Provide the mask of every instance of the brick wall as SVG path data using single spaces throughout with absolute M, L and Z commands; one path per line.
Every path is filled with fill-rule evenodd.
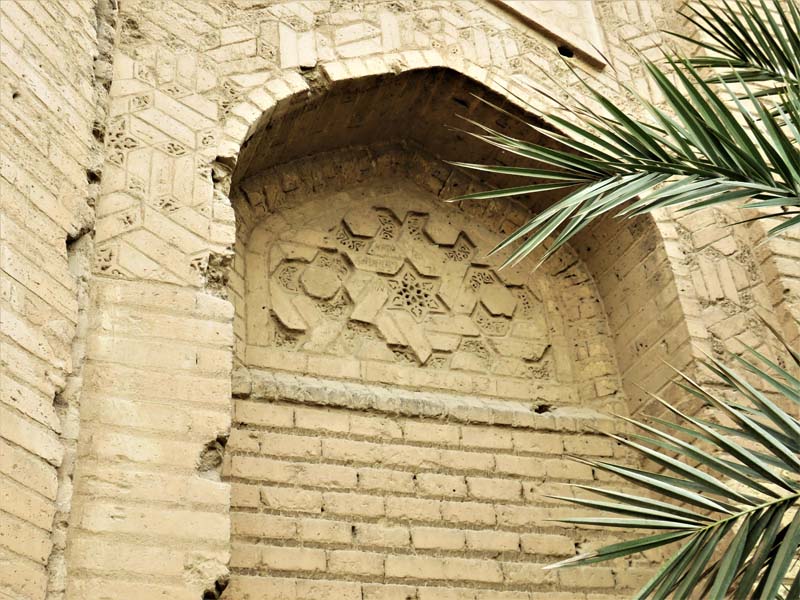
M 83 235 L 92 229 L 101 162 L 97 138 L 101 137 L 105 97 L 103 82 L 108 73 L 108 39 L 112 32 L 113 16 L 105 3 L 88 0 L 41 2 L 8 0 L 0 3 L 0 236 L 0 594 L 5 598 L 44 598 L 49 588 L 54 595 L 62 588 L 64 573 L 61 551 L 64 544 L 63 514 L 69 509 L 80 374 L 80 340 L 85 319 L 87 266 L 91 253 L 91 238 Z M 48 587 L 48 563 L 52 583 Z
M 225 473 L 232 483 L 232 536 L 231 583 L 224 598 L 368 598 L 372 599 L 597 598 L 623 597 L 649 573 L 646 560 L 621 569 L 602 566 L 555 572 L 542 571 L 541 566 L 602 542 L 597 533 L 550 521 L 577 513 L 549 495 L 571 495 L 566 480 L 592 484 L 596 478 L 591 468 L 568 461 L 563 454 L 622 458 L 618 446 L 595 430 L 612 430 L 614 422 L 598 413 L 560 409 L 537 415 L 521 404 L 494 403 L 453 395 L 422 393 L 266 374 L 256 375 L 251 395 L 236 400 L 233 432 L 227 446 Z M 420 418 L 425 412 L 442 416 Z
M 591 20 L 582 3 L 547 3 L 538 15 L 515 13 L 512 2 L 362 2 L 350 9 L 325 3 L 267 3 L 255 1 L 129 0 L 121 4 L 117 37 L 105 3 L 10 1 L 0 3 L 2 173 L 2 333 L 0 581 L 13 598 L 43 598 L 49 582 L 52 597 L 86 598 L 141 597 L 188 599 L 218 596 L 229 556 L 229 483 L 220 480 L 220 463 L 231 417 L 231 365 L 243 348 L 232 327 L 238 272 L 232 272 L 232 302 L 224 298 L 237 232 L 228 190 L 285 162 L 348 145 L 373 146 L 385 133 L 432 157 L 405 165 L 428 179 L 415 183 L 446 198 L 466 188 L 436 158 L 496 161 L 499 157 L 441 127 L 462 113 L 513 133 L 514 124 L 494 117 L 469 95 L 472 91 L 512 108 L 515 94 L 539 109 L 549 104 L 528 86 L 542 85 L 541 68 L 573 92 L 583 93 L 555 50 L 561 44 L 576 51 L 570 63 L 625 108 L 632 106 L 611 78 L 604 60 L 574 30 L 558 30 L 559 14 L 580 15 L 582 36 L 597 36 L 617 76 L 651 96 L 635 53 L 655 57 L 659 26 L 675 30 L 674 3 L 597 1 Z M 748 249 L 760 235 L 729 226 L 732 215 L 717 212 L 692 215 L 663 214 L 642 223 L 602 224 L 565 254 L 563 277 L 587 282 L 563 304 L 566 314 L 609 325 L 562 347 L 567 366 L 588 376 L 570 379 L 570 403 L 612 408 L 620 404 L 619 373 L 632 410 L 649 410 L 631 383 L 661 388 L 667 379 L 661 360 L 674 355 L 691 366 L 703 350 L 735 350 L 766 337 L 754 313 L 762 312 L 796 336 L 789 317 L 796 312 L 796 243 L 765 245 L 754 258 Z M 512 566 L 536 564 L 548 557 L 518 549 L 489 562 L 490 551 L 464 549 L 419 548 L 427 575 L 394 589 L 371 587 L 416 549 L 412 528 L 505 531 L 513 535 L 565 535 L 585 548 L 596 532 L 583 534 L 408 520 L 385 525 L 409 530 L 406 548 L 360 546 L 360 540 L 308 546 L 316 571 L 282 571 L 280 552 L 259 555 L 253 574 L 234 566 L 238 581 L 273 581 L 295 595 L 318 596 L 309 580 L 351 580 L 345 589 L 406 596 L 451 586 L 458 597 L 498 597 Z M 384 422 L 434 424 L 460 431 L 492 426 L 494 431 L 559 436 L 564 450 L 582 451 L 581 413 L 556 415 L 546 427 L 527 422 L 530 404 L 510 411 L 516 400 L 469 397 L 466 404 L 430 392 L 397 418 L 398 403 L 376 404 L 362 395 L 326 414 Z M 285 458 L 272 449 L 236 450 L 231 457 L 320 465 L 333 461 L 322 450 L 334 442 L 454 452 L 560 462 L 557 456 L 523 449 L 465 447 L 416 441 L 385 431 L 313 432 L 297 424 L 257 425 L 245 418 L 233 433 L 232 448 L 242 440 L 240 430 L 319 439 L 319 456 Z M 338 384 L 264 373 L 258 376 L 235 370 L 232 391 L 258 405 L 298 408 L 298 402 L 331 402 Z M 544 499 L 494 499 L 434 497 L 416 483 L 397 497 L 443 503 L 475 502 L 486 506 L 552 510 Z M 346 550 L 385 555 L 383 575 L 333 573 L 349 564 Z M 582 591 L 557 576 L 545 593 L 551 598 L 602 597 L 610 590 L 599 585 Z M 496 473 L 487 470 L 445 471 L 446 476 L 536 481 L 545 479 Z M 596 580 L 622 589 L 639 575 L 631 570 L 605 571 Z M 489 203 L 482 218 L 497 218 L 498 234 L 519 221 L 522 213 L 506 220 L 500 203 Z M 479 564 L 495 581 L 461 580 L 466 565 Z M 300 485 L 311 494 L 362 493 L 359 482 L 348 491 Z M 364 516 L 321 517 L 316 520 L 377 525 Z M 387 464 L 379 468 L 426 475 L 436 469 Z M 262 545 L 284 545 L 276 525 Z M 106 120 L 103 83 L 112 80 Z M 287 513 L 287 531 L 305 527 Z M 95 140 L 105 137 L 102 170 Z M 289 381 L 302 381 L 302 391 L 291 395 Z M 393 494 L 373 493 L 386 506 Z M 378 468 L 355 462 L 346 469 Z

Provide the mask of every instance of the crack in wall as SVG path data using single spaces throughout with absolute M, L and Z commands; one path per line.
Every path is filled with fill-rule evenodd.
M 66 594 L 68 568 L 66 556 L 73 492 L 73 478 L 75 471 L 80 423 L 80 398 L 83 385 L 83 367 L 85 362 L 91 302 L 90 283 L 94 253 L 95 208 L 101 192 L 102 171 L 109 91 L 113 74 L 113 52 L 115 45 L 118 5 L 116 0 L 98 0 L 94 5 L 97 51 L 93 63 L 95 98 L 95 115 L 91 132 L 92 152 L 90 164 L 86 171 L 86 211 L 82 211 L 80 220 L 66 238 L 66 245 L 69 271 L 75 279 L 77 307 L 76 323 L 70 350 L 70 368 L 62 388 L 57 391 L 54 398 L 54 406 L 61 425 L 60 440 L 64 449 L 64 456 L 57 472 L 58 484 L 51 538 L 52 548 L 47 563 L 47 600 L 63 599 Z
M 80 424 L 80 396 L 83 383 L 83 366 L 85 358 L 90 306 L 89 283 L 94 247 L 93 237 L 90 231 L 67 241 L 67 250 L 70 272 L 75 277 L 78 308 L 76 327 L 71 346 L 71 372 L 67 375 L 63 388 L 55 395 L 54 406 L 61 425 L 60 439 L 64 449 L 63 459 L 57 471 L 58 485 L 52 534 L 52 548 L 47 564 L 48 578 L 47 599 L 52 600 L 63 597 L 66 591 L 67 568 L 65 555 L 73 492 L 73 478 L 77 457 L 77 449 Z

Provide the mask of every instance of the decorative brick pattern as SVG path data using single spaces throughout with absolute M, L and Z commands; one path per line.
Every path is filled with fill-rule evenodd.
M 562 405 L 584 400 L 609 407 L 623 401 L 598 297 L 579 260 L 567 250 L 534 274 L 524 266 L 499 271 L 495 268 L 507 253 L 487 260 L 487 251 L 500 240 L 498 229 L 514 227 L 513 219 L 521 219 L 525 209 L 515 204 L 449 207 L 431 194 L 447 195 L 436 178 L 445 178 L 453 188 L 475 184 L 440 163 L 423 160 L 419 149 L 411 160 L 400 147 L 356 151 L 300 161 L 241 182 L 235 201 L 242 228 L 231 280 L 232 298 L 237 308 L 237 361 L 257 368 L 276 368 L 424 388 L 436 388 Z M 273 207 L 287 206 L 258 225 L 252 224 L 268 197 Z M 425 306 L 416 301 L 409 306 L 403 296 L 424 283 Z M 339 173 L 321 182 L 313 173 Z M 455 252 L 463 253 L 461 261 L 447 256 Z M 417 182 L 413 186 L 403 182 L 405 177 Z
M 440 159 L 517 164 L 448 127 L 464 127 L 460 114 L 515 135 L 531 133 L 473 99 L 475 93 L 526 117 L 516 97 L 545 110 L 542 69 L 571 92 L 584 93 L 555 49 L 576 50 L 569 63 L 628 110 L 634 106 L 608 74 L 611 70 L 641 93 L 652 96 L 635 53 L 654 56 L 661 27 L 679 31 L 675 2 L 638 1 L 539 2 L 533 14 L 516 14 L 500 1 L 261 2 L 257 0 L 59 0 L 47 2 L 0 1 L 0 127 L 1 259 L 0 487 L 12 493 L 0 496 L 0 590 L 14 598 L 167 598 L 182 600 L 219 595 L 230 562 L 235 575 L 224 598 L 598 599 L 629 589 L 647 573 L 646 565 L 544 574 L 539 563 L 603 541 L 594 533 L 531 524 L 556 508 L 543 497 L 550 483 L 592 474 L 568 470 L 562 453 L 615 454 L 585 425 L 609 426 L 593 410 L 654 411 L 634 383 L 658 392 L 669 380 L 664 357 L 691 371 L 702 351 L 738 350 L 753 344 L 770 353 L 758 313 L 796 340 L 798 240 L 791 237 L 754 247 L 764 234 L 759 225 L 729 228 L 740 216 L 722 211 L 599 224 L 537 274 L 502 271 L 479 255 L 553 197 L 528 205 L 501 201 L 442 208 L 437 200 L 508 181 L 469 178 Z M 339 316 L 324 313 L 319 322 L 353 327 L 348 351 L 277 353 L 278 327 L 248 316 L 244 260 L 255 242 L 266 248 L 289 242 L 300 255 L 281 258 L 280 273 L 263 265 L 261 282 L 282 286 L 294 310 L 280 332 L 304 345 L 317 330 L 301 307 L 346 297 Z M 330 217 L 330 241 L 274 240 L 262 224 L 336 194 L 364 190 L 379 200 L 376 182 L 396 181 L 395 191 L 422 203 L 416 214 L 374 203 Z M 461 282 L 475 275 L 500 297 L 478 296 L 471 310 L 456 308 L 443 273 L 425 271 L 444 262 L 464 266 Z M 398 270 L 379 274 L 364 268 L 372 245 L 404 240 Z M 244 470 L 227 482 L 220 479 L 233 394 L 239 398 L 224 468 Z M 363 296 L 347 291 L 365 274 L 386 284 Z M 273 335 L 266 346 L 248 343 L 248 323 Z M 366 333 L 378 330 L 374 360 L 361 361 Z M 429 325 L 440 319 L 450 328 L 465 316 L 464 331 L 434 331 Z M 460 214 L 457 228 L 439 227 L 436 218 Z M 506 341 L 539 339 L 545 351 Z
M 113 17 L 106 2 L 72 0 L 61 2 L 0 2 L 0 252 L 0 597 L 38 599 L 59 597 L 64 588 L 64 523 L 70 510 L 71 478 L 75 464 L 82 346 L 86 323 L 88 273 L 87 258 L 91 256 L 91 232 L 102 170 L 100 146 L 113 25 Z
M 381 397 L 406 403 L 413 413 L 412 393 L 399 393 L 364 385 L 330 394 L 336 383 L 319 381 L 318 388 L 336 408 L 315 407 L 321 399 L 303 380 L 283 379 L 274 393 L 262 387 L 247 399 L 237 400 L 225 471 L 232 483 L 232 530 L 231 583 L 225 597 L 251 599 L 278 589 L 289 598 L 301 598 L 310 584 L 321 596 L 339 597 L 343 590 L 354 597 L 395 598 L 449 597 L 463 599 L 510 597 L 530 600 L 533 585 L 539 595 L 558 590 L 561 594 L 623 594 L 647 575 L 646 562 L 635 565 L 624 577 L 606 565 L 582 571 L 582 578 L 540 570 L 544 563 L 573 554 L 584 543 L 588 533 L 549 520 L 575 511 L 546 496 L 566 490 L 564 478 L 591 483 L 593 472 L 568 463 L 562 454 L 577 449 L 585 456 L 613 456 L 620 450 L 606 438 L 579 432 L 611 421 L 588 413 L 569 419 L 568 412 L 537 415 L 523 405 L 501 404 L 506 412 L 517 414 L 519 426 L 488 426 L 473 422 L 483 415 L 472 398 L 450 396 L 446 404 L 460 416 L 450 420 L 395 417 L 381 411 Z M 371 396 L 373 409 L 365 413 L 360 397 Z M 420 394 L 419 403 L 433 400 Z M 354 402 L 358 410 L 346 408 Z

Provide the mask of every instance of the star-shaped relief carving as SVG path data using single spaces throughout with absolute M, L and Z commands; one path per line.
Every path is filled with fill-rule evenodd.
M 440 284 L 439 279 L 423 278 L 410 264 L 404 264 L 400 271 L 388 282 L 390 293 L 389 308 L 408 311 L 420 323 L 429 313 L 442 313 L 446 311 L 444 304 L 437 296 Z

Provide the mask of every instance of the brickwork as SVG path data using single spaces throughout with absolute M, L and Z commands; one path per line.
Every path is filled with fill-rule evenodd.
M 542 565 L 598 543 L 595 531 L 576 529 L 550 520 L 576 510 L 547 496 L 570 493 L 564 482 L 568 480 L 592 484 L 593 470 L 567 461 L 565 452 L 598 457 L 622 457 L 616 444 L 596 433 L 596 429 L 613 430 L 614 421 L 590 410 L 559 409 L 537 415 L 518 402 L 483 403 L 471 397 L 391 390 L 378 387 L 265 375 L 265 381 L 256 376 L 251 395 L 236 400 L 233 431 L 227 447 L 225 472 L 232 482 L 232 532 L 231 581 L 224 598 L 452 598 L 456 599 L 560 597 L 556 592 L 578 598 L 623 597 L 648 574 L 649 563 L 642 561 L 621 571 L 607 566 L 555 573 L 540 570 Z M 444 419 L 409 416 L 443 409 L 449 411 Z
M 652 97 L 635 53 L 653 57 L 663 28 L 678 29 L 674 2 L 608 0 L 530 3 L 491 1 L 262 2 L 258 0 L 131 0 L 118 2 L 7 0 L 0 1 L 0 138 L 2 316 L 0 406 L 0 597 L 213 599 L 221 594 L 230 559 L 234 576 L 223 597 L 348 598 L 608 598 L 638 582 L 646 566 L 545 575 L 537 565 L 602 540 L 597 533 L 538 523 L 558 506 L 541 496 L 573 474 L 562 455 L 596 453 L 603 443 L 586 425 L 609 426 L 595 411 L 654 412 L 635 384 L 662 391 L 671 377 L 663 358 L 691 371 L 704 351 L 738 350 L 767 339 L 758 314 L 796 340 L 798 242 L 792 237 L 759 246 L 761 227 L 728 227 L 741 216 L 724 211 L 660 215 L 635 221 L 599 223 L 536 275 L 499 272 L 487 262 L 500 303 L 478 293 L 473 309 L 458 311 L 442 288 L 441 255 L 469 256 L 470 269 L 493 241 L 554 198 L 520 205 L 502 201 L 442 208 L 437 201 L 509 180 L 468 177 L 442 160 L 517 163 L 453 130 L 464 115 L 516 136 L 531 132 L 476 100 L 473 93 L 526 118 L 550 102 L 534 88 L 548 86 L 541 69 L 572 92 L 583 93 L 563 59 L 629 110 L 633 106 L 609 73 Z M 290 244 L 299 255 L 286 260 L 321 277 L 283 277 L 292 309 L 282 315 L 297 347 L 275 363 L 278 326 L 252 316 L 246 290 L 273 277 L 269 267 L 244 269 L 255 239 L 264 248 Z M 361 250 L 318 239 L 322 228 L 337 227 L 357 242 L 375 244 L 381 228 L 380 198 L 416 202 L 413 212 L 390 210 L 406 271 L 370 272 Z M 449 338 L 421 323 L 434 317 L 452 325 L 468 313 L 480 339 L 494 342 L 528 336 L 485 333 L 479 322 L 514 326 L 547 349 L 523 356 L 485 353 L 483 365 L 458 353 L 469 334 Z M 296 218 L 340 193 L 342 213 L 314 223 L 315 242 L 276 239 L 280 214 Z M 296 307 L 323 300 L 336 286 L 353 291 L 348 316 L 314 319 Z M 316 353 L 299 347 L 332 323 L 359 332 L 333 346 Z M 353 287 L 363 274 L 387 280 L 378 312 Z M 387 315 L 405 338 L 392 345 L 380 331 L 365 360 L 370 334 Z M 334 252 L 348 262 L 342 284 L 316 259 Z M 521 318 L 520 288 L 541 294 L 535 318 Z M 440 353 L 447 353 L 449 380 L 432 375 Z M 406 312 L 391 302 L 413 293 L 424 297 Z M 411 235 L 416 215 L 427 215 L 421 240 Z M 436 230 L 435 221 L 453 215 L 458 226 Z M 500 375 L 512 363 L 532 376 Z M 354 212 L 355 193 L 373 202 Z M 249 329 L 269 342 L 250 345 Z M 387 507 L 421 511 L 403 516 Z M 233 395 L 237 425 L 230 432 Z
M 42 599 L 49 591 L 55 598 L 63 587 L 65 572 L 61 555 L 65 543 L 64 516 L 70 509 L 70 479 L 74 465 L 81 350 L 74 343 L 82 334 L 86 305 L 87 270 L 85 257 L 91 252 L 91 238 L 83 235 L 92 229 L 102 160 L 97 137 L 101 138 L 109 55 L 113 21 L 105 2 L 74 0 L 60 2 L 28 2 L 6 1 L 0 3 L 0 256 L 0 597 Z

